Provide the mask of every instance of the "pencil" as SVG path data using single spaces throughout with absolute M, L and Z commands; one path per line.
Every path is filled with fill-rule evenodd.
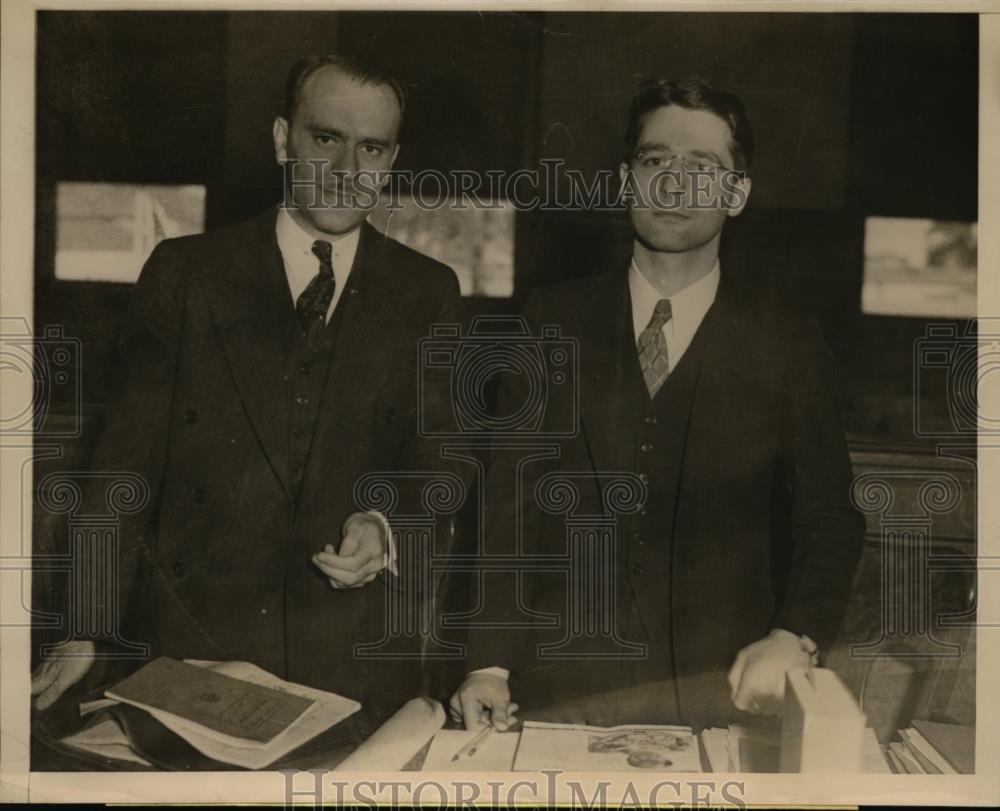
M 465 758 L 472 757 L 476 752 L 481 743 L 496 729 L 491 723 L 485 727 L 467 744 L 453 756 L 452 762 Z

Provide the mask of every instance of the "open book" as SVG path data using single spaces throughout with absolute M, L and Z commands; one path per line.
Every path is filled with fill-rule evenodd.
M 227 675 L 210 668 L 198 667 L 166 657 L 159 657 L 104 693 L 108 697 L 198 728 L 203 734 L 229 746 L 263 749 L 286 733 L 316 702 L 300 695 Z

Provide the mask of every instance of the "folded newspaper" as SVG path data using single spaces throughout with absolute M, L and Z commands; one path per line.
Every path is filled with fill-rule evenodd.
M 162 656 L 105 693 L 106 698 L 141 708 L 208 758 L 250 769 L 264 768 L 359 710 L 360 703 L 335 694 L 284 681 L 247 662 L 210 662 L 191 660 L 180 662 Z

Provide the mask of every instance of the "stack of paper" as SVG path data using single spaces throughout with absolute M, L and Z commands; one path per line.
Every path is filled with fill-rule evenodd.
M 780 731 L 776 726 L 752 727 L 735 724 L 727 728 L 707 728 L 701 732 L 700 737 L 712 771 L 721 773 L 730 772 L 772 773 L 778 771 L 779 763 Z
M 889 771 L 873 731 L 866 728 L 865 716 L 851 692 L 834 671 L 822 668 L 802 668 L 787 672 L 779 726 L 763 721 L 759 726 L 732 725 L 727 729 L 710 729 L 702 732 L 702 741 L 713 771 L 789 773 L 837 773 L 841 774 L 884 773 Z
M 890 743 L 886 753 L 894 772 L 910 774 L 970 774 L 974 772 L 975 728 L 971 726 L 920 721 L 914 721 L 912 728 L 900 730 L 899 735 L 900 741 Z
M 784 773 L 860 773 L 862 765 L 865 717 L 854 696 L 834 671 L 822 668 L 793 670 L 787 673 L 781 717 L 782 723 L 780 771 Z
M 735 773 L 740 771 L 737 767 L 730 753 L 731 749 L 730 740 L 730 730 L 726 728 L 706 728 L 701 733 L 700 737 L 709 762 L 711 771 L 721 773 Z
M 752 773 L 757 772 L 772 773 L 780 771 L 780 731 L 777 727 L 761 728 L 733 725 L 728 728 L 712 728 L 701 731 L 701 739 L 712 771 L 719 773 Z M 885 774 L 891 772 L 873 730 L 869 727 L 864 731 L 861 773 L 870 774 Z
M 127 737 L 117 722 L 112 718 L 107 718 L 91 725 L 79 732 L 62 739 L 62 743 L 77 749 L 85 751 L 103 758 L 131 762 L 146 766 L 152 766 L 149 762 L 133 751 Z
M 283 681 L 247 662 L 182 662 L 161 656 L 105 693 L 108 699 L 141 708 L 208 758 L 251 769 L 264 768 L 360 709 L 358 702 L 330 693 Z M 66 739 L 67 744 L 94 747 L 93 733 L 81 740 Z

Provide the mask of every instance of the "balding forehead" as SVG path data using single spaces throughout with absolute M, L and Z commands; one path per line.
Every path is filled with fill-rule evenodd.
M 399 101 L 393 88 L 387 83 L 355 78 L 336 65 L 325 65 L 318 68 L 305 79 L 299 94 L 300 102 L 309 99 L 337 97 L 344 98 L 366 98 L 372 101 L 390 99 L 399 108 Z

